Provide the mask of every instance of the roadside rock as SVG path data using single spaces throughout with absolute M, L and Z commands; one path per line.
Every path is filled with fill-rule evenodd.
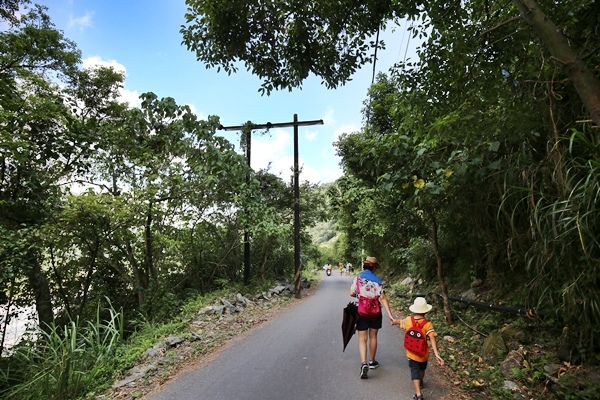
M 285 282 L 276 285 L 253 300 L 239 293 L 232 299 L 220 298 L 218 303 L 202 308 L 190 323 L 190 332 L 180 335 L 171 334 L 144 352 L 140 364 L 128 370 L 126 374 L 112 386 L 112 392 L 98 397 L 100 399 L 129 399 L 138 398 L 142 394 L 150 391 L 153 386 L 173 373 L 188 362 L 219 348 L 227 341 L 256 325 L 268 320 L 275 312 L 283 307 L 295 291 L 295 285 Z M 304 280 L 301 284 L 303 288 L 310 288 L 310 281 Z M 305 297 L 311 293 L 307 292 Z
M 403 286 L 408 286 L 412 284 L 413 284 L 414 280 L 411 277 L 407 277 L 399 284 Z
M 523 367 L 524 356 L 519 351 L 513 350 L 508 353 L 508 355 L 501 364 L 500 369 L 505 379 L 510 379 L 515 377 L 513 370 L 515 368 L 519 369 Z
M 460 297 L 470 300 L 475 300 L 477 297 L 477 295 L 474 289 L 472 288 L 469 289 L 463 293 L 462 293 Z
M 475 288 L 479 287 L 483 285 L 483 280 L 478 278 L 473 281 L 470 286 L 472 287 L 470 288 Z
M 119 381 L 112 386 L 113 389 L 118 389 L 128 385 L 132 385 L 137 380 L 141 378 L 145 377 L 148 372 L 157 370 L 157 366 L 154 364 L 148 364 L 150 365 L 135 366 L 129 371 L 130 375 L 124 379 Z
M 497 331 L 492 331 L 484 341 L 482 352 L 482 356 L 484 360 L 488 361 L 493 362 L 499 358 L 499 356 L 505 354 L 507 350 L 506 346 L 502 338 L 501 333 Z
M 180 344 L 184 342 L 184 339 L 180 337 L 171 335 L 165 339 L 165 343 L 170 347 L 175 347 Z

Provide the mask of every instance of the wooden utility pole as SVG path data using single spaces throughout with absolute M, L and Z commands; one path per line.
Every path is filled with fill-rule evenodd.
M 246 137 L 246 154 L 248 165 L 250 164 L 251 131 L 257 129 L 264 129 L 268 130 L 272 128 L 294 127 L 294 177 L 293 181 L 294 187 L 294 251 L 295 273 L 295 280 L 296 298 L 301 298 L 301 292 L 300 280 L 301 270 L 300 243 L 300 216 L 299 193 L 299 164 L 298 137 L 298 128 L 301 126 L 322 125 L 324 120 L 298 121 L 298 114 L 294 114 L 293 122 L 257 124 L 249 122 L 242 126 L 231 126 L 225 127 L 220 124 L 219 129 L 229 131 L 242 130 Z M 247 228 L 244 237 L 244 284 L 248 286 L 250 279 L 250 257 L 249 234 Z

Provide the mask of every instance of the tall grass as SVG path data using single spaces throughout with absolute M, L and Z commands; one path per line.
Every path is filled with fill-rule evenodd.
M 600 259 L 600 146 L 580 132 L 575 132 L 562 143 L 568 143 L 560 157 L 561 163 L 553 165 L 544 159 L 533 171 L 521 172 L 520 177 L 526 177 L 527 185 L 509 187 L 505 194 L 503 206 L 511 204 L 513 209 L 505 209 L 509 215 L 514 237 L 521 238 L 522 261 L 529 278 L 529 283 L 526 289 L 529 297 L 538 303 L 532 305 L 555 311 L 559 321 L 570 328 L 577 338 L 581 355 L 585 357 L 599 348 L 600 328 L 600 301 L 599 297 L 600 273 L 598 266 Z
M 99 381 L 112 379 L 111 363 L 116 350 L 123 342 L 123 314 L 107 307 L 109 318 L 101 320 L 101 308 L 97 307 L 96 320 L 81 324 L 77 319 L 62 327 L 54 326 L 46 332 L 39 330 L 37 340 L 30 342 L 26 345 L 20 345 L 16 348 L 9 368 L 2 378 L 13 385 L 0 396 L 16 400 L 42 399 L 57 400 L 82 398 L 86 391 L 99 386 Z

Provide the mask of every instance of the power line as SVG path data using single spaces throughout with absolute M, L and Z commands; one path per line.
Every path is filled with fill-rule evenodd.
M 404 41 L 405 36 L 407 33 L 409 29 L 408 30 L 405 24 L 404 29 L 404 30 L 398 52 L 397 61 L 396 61 L 397 63 L 400 59 L 400 55 L 402 50 L 402 48 Z M 411 35 L 408 35 L 408 38 L 406 44 L 403 60 L 403 65 L 406 61 L 406 59 L 409 46 L 411 38 Z M 411 28 L 415 25 L 411 22 L 410 27 Z
M 407 32 L 406 25 L 404 25 L 404 29 L 403 33 L 399 47 L 396 63 L 400 60 L 400 56 L 406 33 Z
M 372 82 L 371 84 L 373 85 L 375 77 L 376 71 L 377 53 L 378 45 L 379 41 L 380 27 L 378 27 L 376 38 L 376 41 L 374 53 L 373 69 L 372 76 Z
M 406 59 L 409 45 L 411 37 L 411 35 L 409 35 L 408 38 L 405 51 L 403 62 L 403 65 L 406 61 Z M 413 27 L 413 23 L 411 23 L 411 28 Z

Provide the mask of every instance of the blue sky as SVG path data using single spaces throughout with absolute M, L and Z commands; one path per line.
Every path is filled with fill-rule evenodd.
M 217 115 L 224 126 L 237 126 L 249 121 L 259 124 L 290 122 L 297 113 L 299 120 L 323 120 L 325 124 L 299 128 L 299 156 L 302 169 L 300 180 L 315 183 L 332 182 L 342 174 L 333 144 L 341 133 L 357 131 L 361 128 L 363 102 L 372 79 L 373 67 L 370 63 L 355 74 L 351 82 L 335 90 L 329 90 L 315 77 L 310 77 L 300 90 L 275 92 L 266 97 L 259 94 L 260 80 L 245 69 L 231 75 L 206 68 L 181 43 L 180 27 L 185 21 L 186 4 L 183 0 L 32 0 L 46 6 L 54 24 L 79 46 L 85 66 L 100 63 L 112 65 L 126 72 L 125 89 L 121 95 L 134 106 L 140 93 L 152 91 L 160 97 L 173 97 L 177 103 L 190 105 L 198 116 Z M 272 129 L 268 135 L 254 135 L 252 141 L 252 168 L 265 168 L 270 161 L 271 171 L 288 181 L 293 163 L 293 127 L 281 129 Z M 393 32 L 389 30 L 382 34 L 388 49 L 378 52 L 377 71 L 386 72 L 391 65 L 406 57 L 415 60 L 414 50 L 415 42 L 401 26 Z M 235 143 L 239 141 L 237 133 L 220 133 Z

